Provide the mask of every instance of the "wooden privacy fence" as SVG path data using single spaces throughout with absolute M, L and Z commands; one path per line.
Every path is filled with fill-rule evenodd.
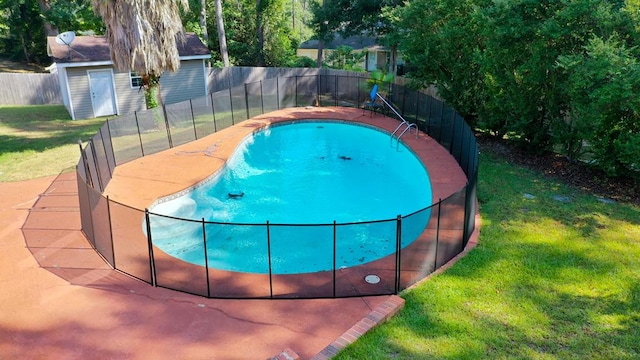
M 0 73 L 0 105 L 27 105 L 62 104 L 58 78 L 56 74 L 40 73 Z M 368 78 L 369 74 L 365 72 L 353 72 L 341 70 L 310 68 L 278 68 L 256 67 L 234 67 L 221 69 L 209 68 L 207 77 L 208 87 L 208 92 L 212 93 L 229 88 L 270 78 L 283 78 L 301 76 L 332 76 L 332 75 Z M 407 81 L 403 78 L 397 77 L 394 82 L 399 85 L 405 85 Z M 437 97 L 435 89 L 431 88 L 426 91 L 429 95 Z
M 53 104 L 62 104 L 58 78 L 56 74 L 38 73 L 0 73 L 0 105 L 30 105 Z M 221 69 L 209 68 L 207 81 L 209 93 L 248 83 L 270 78 L 283 77 L 330 75 L 335 75 L 361 77 L 368 77 L 368 73 L 358 72 L 351 72 L 339 70 L 310 68 L 278 68 L 256 67 L 234 67 Z
M 0 73 L 0 105 L 32 105 L 55 104 L 62 104 L 62 99 L 60 95 L 60 89 L 57 75 L 44 73 Z
M 250 67 L 234 66 L 221 69 L 215 68 L 209 68 L 208 80 L 208 85 L 209 93 L 212 93 L 248 83 L 253 83 L 264 79 L 281 78 L 292 78 L 298 76 L 333 76 L 335 75 L 353 77 L 369 77 L 369 74 L 365 72 L 359 72 L 340 70 L 321 68 L 292 68 Z

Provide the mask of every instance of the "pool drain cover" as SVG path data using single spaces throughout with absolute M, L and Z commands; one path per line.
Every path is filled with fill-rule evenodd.
M 374 274 L 370 274 L 365 276 L 365 281 L 370 284 L 378 284 L 380 281 L 380 277 Z

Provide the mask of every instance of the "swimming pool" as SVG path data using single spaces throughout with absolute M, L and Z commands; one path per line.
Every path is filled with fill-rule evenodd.
M 186 194 L 160 203 L 150 209 L 150 228 L 154 245 L 170 255 L 197 265 L 206 265 L 216 269 L 247 272 L 283 274 L 325 271 L 334 268 L 334 230 L 336 267 L 350 267 L 376 260 L 396 251 L 396 216 L 409 214 L 428 207 L 432 202 L 431 190 L 428 173 L 418 158 L 403 143 L 396 149 L 395 143 L 391 144 L 389 134 L 371 127 L 338 121 L 307 121 L 278 124 L 257 132 L 243 141 L 221 171 Z M 423 231 L 430 216 L 429 211 L 423 211 L 402 225 L 402 247 L 408 246 Z M 196 220 L 206 220 L 205 226 Z M 184 221 L 176 218 L 195 220 Z

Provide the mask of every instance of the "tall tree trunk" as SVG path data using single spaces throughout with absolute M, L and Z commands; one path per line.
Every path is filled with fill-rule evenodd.
M 295 33 L 296 27 L 295 9 L 296 3 L 295 5 L 295 0 L 292 0 L 291 5 L 292 3 L 292 32 Z
M 321 34 L 319 34 L 318 48 L 317 57 L 317 67 L 322 69 L 324 45 L 324 40 L 327 36 L 327 24 L 325 8 L 326 10 L 326 4 L 325 0 L 322 0 L 323 20 L 324 20 L 321 26 Z
M 45 32 L 45 36 L 54 36 L 59 33 L 59 29 L 51 24 L 47 19 L 47 12 L 51 10 L 51 6 L 48 0 L 38 0 L 38 4 L 40 12 L 43 17 L 44 28 Z M 71 28 L 66 30 L 72 30 Z
M 31 62 L 31 52 L 29 46 L 27 45 L 31 43 L 31 35 L 28 31 L 26 32 L 18 32 L 19 37 L 25 60 L 27 64 Z M 30 20 L 27 14 L 27 8 L 25 4 L 20 4 L 18 9 L 20 18 L 26 23 Z
M 396 46 L 395 44 L 391 46 L 390 53 L 389 69 L 389 73 L 394 75 L 395 77 L 397 70 L 397 44 Z
M 19 34 L 20 41 L 23 52 L 24 57 L 25 59 L 25 63 L 27 63 L 27 64 L 31 62 L 29 53 L 24 36 L 21 34 Z
M 200 24 L 202 32 L 202 36 L 204 40 L 207 47 L 209 46 L 209 39 L 207 27 L 206 6 L 206 0 L 201 0 L 200 3 L 201 7 L 200 12 Z
M 317 62 L 317 67 L 320 68 L 322 67 L 323 61 L 323 60 L 324 40 L 320 39 L 318 42 Z
M 215 0 L 216 20 L 218 32 L 218 38 L 221 56 L 223 61 L 224 67 L 228 67 L 230 66 L 227 47 L 225 30 L 224 27 L 224 22 L 222 12 L 222 4 L 221 0 Z
M 257 42 L 256 46 L 257 54 L 256 65 L 260 67 L 265 65 L 264 52 L 264 28 L 263 15 L 264 17 L 263 10 L 262 2 L 267 0 L 256 0 L 256 28 Z

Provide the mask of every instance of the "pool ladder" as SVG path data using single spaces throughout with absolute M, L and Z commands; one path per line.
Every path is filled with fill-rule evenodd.
M 407 132 L 411 133 L 411 128 L 415 129 L 415 135 L 417 140 L 418 136 L 418 126 L 414 123 L 410 123 L 403 118 L 395 109 L 392 105 L 388 102 L 379 93 L 375 94 L 380 98 L 387 107 L 393 111 L 397 117 L 403 121 L 396 127 L 396 128 L 391 135 L 390 141 L 392 146 L 394 138 L 396 139 L 396 149 L 398 149 L 400 140 L 403 135 Z
M 391 135 L 391 145 L 393 144 L 393 140 L 395 137 L 396 141 L 396 149 L 398 149 L 400 140 L 401 137 L 407 132 L 411 133 L 411 128 L 415 129 L 416 139 L 418 138 L 418 129 L 416 124 L 414 123 L 410 123 L 408 122 L 403 119 L 403 120 L 394 131 Z M 404 126 L 404 130 L 400 131 Z

